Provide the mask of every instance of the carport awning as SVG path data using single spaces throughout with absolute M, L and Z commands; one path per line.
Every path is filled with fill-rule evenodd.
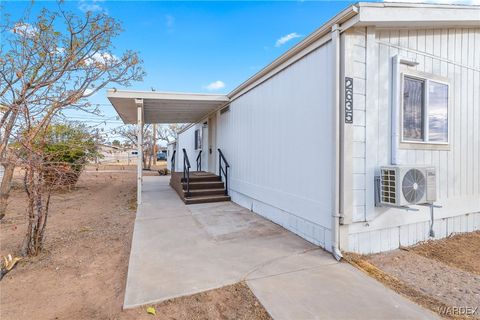
M 107 92 L 107 97 L 125 124 L 133 124 L 137 123 L 137 105 L 138 101 L 143 102 L 143 111 L 144 123 L 194 123 L 199 121 L 211 112 L 229 102 L 229 98 L 225 95 L 202 94 L 190 93 L 177 93 L 137 91 L 130 91 L 109 89 Z

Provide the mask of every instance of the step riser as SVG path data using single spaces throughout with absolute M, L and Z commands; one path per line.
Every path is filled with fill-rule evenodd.
M 192 198 L 184 199 L 185 204 L 195 204 L 208 203 L 217 202 L 230 201 L 230 197 L 228 196 L 220 199 L 216 198 L 207 199 L 209 198 L 199 199 Z
M 190 190 L 190 196 L 192 197 L 199 196 L 218 195 L 225 195 L 225 190 L 218 190 L 212 191 L 208 190 L 204 191 L 201 189 L 197 190 Z M 184 189 L 184 197 L 186 197 L 186 192 Z
M 190 183 L 190 190 L 207 189 L 224 189 L 224 183 L 222 182 L 213 182 L 211 183 L 204 183 L 200 184 Z M 187 190 L 187 186 L 184 182 L 183 186 L 183 190 Z
M 214 177 L 190 177 L 190 182 L 217 182 L 221 181 L 219 177 L 212 176 Z M 185 179 L 181 178 L 181 182 L 184 183 L 186 183 L 186 177 Z
M 220 177 L 213 174 L 199 174 L 191 173 L 190 178 L 190 193 L 187 198 L 186 191 L 187 185 L 183 178 L 183 173 L 174 173 L 172 175 L 170 183 L 185 204 L 214 203 L 212 202 L 230 201 L 230 197 L 225 195 L 225 186 Z

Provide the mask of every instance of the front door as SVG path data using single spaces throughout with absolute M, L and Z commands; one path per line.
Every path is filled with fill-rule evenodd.
M 209 131 L 208 138 L 208 148 L 206 148 L 206 149 L 208 156 L 208 171 L 212 173 L 216 173 L 217 158 L 216 141 L 216 115 L 215 113 L 209 117 L 208 122 Z

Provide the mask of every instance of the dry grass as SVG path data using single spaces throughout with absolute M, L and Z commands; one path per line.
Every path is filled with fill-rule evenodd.
M 457 234 L 444 239 L 433 241 L 428 241 L 408 249 L 417 254 L 433 260 L 439 261 L 448 265 L 462 270 L 480 275 L 480 231 L 479 231 L 469 233 Z M 475 256 L 471 256 L 473 252 Z

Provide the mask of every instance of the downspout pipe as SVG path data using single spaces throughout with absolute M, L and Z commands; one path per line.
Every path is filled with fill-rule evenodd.
M 338 24 L 334 24 L 332 27 L 332 41 L 334 53 L 333 91 L 334 97 L 334 101 L 333 105 L 334 111 L 334 120 L 333 124 L 334 136 L 334 165 L 335 169 L 333 171 L 334 190 L 332 210 L 331 241 L 332 246 L 331 251 L 336 260 L 340 261 L 343 257 L 339 247 L 340 231 L 340 176 L 341 172 L 340 161 L 340 128 L 341 130 L 340 102 L 340 28 Z

